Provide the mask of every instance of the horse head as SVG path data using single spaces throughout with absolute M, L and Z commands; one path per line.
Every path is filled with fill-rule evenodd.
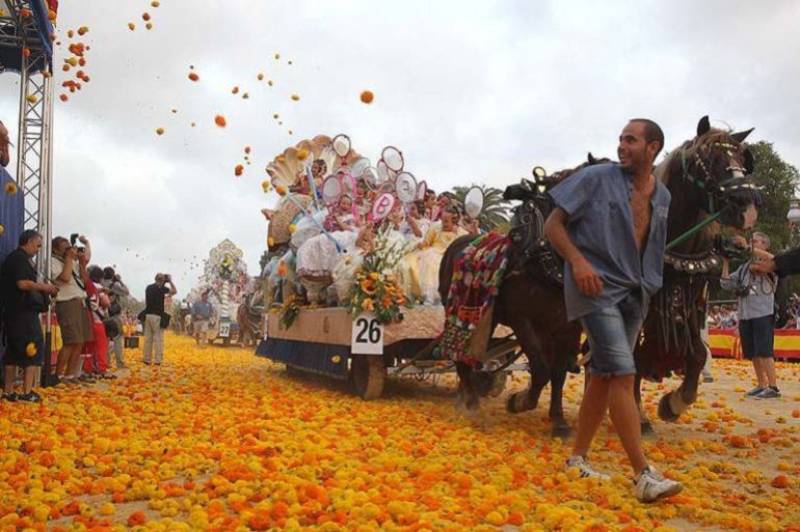
M 752 179 L 754 158 L 744 141 L 752 129 L 740 132 L 729 132 L 711 127 L 707 115 L 699 120 L 696 136 L 671 153 L 656 169 L 656 174 L 668 187 L 672 195 L 668 233 L 668 240 L 674 239 L 705 219 L 712 217 L 718 220 L 720 224 L 744 230 L 752 228 L 755 223 L 761 199 Z M 684 248 L 694 248 L 690 242 Z

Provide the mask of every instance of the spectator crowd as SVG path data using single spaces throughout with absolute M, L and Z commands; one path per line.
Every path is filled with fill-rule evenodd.
M 43 329 L 48 317 L 52 325 L 51 350 L 57 352 L 53 375 L 42 375 L 49 383 L 67 386 L 93 383 L 98 380 L 117 378 L 111 370 L 112 358 L 116 369 L 125 368 L 123 331 L 131 329 L 132 318 L 123 310 L 124 302 L 131 292 L 112 266 L 101 267 L 92 263 L 92 247 L 87 237 L 74 234 L 69 239 L 59 236 L 52 240 L 49 276 L 40 279 L 33 261 L 42 247 L 43 238 L 37 231 L 27 230 L 20 235 L 18 247 L 4 259 L 0 268 L 0 314 L 2 366 L 4 374 L 2 400 L 39 402 L 41 397 L 33 388 L 38 371 L 49 354 L 45 345 Z M 21 390 L 17 391 L 14 384 L 19 369 L 23 376 Z

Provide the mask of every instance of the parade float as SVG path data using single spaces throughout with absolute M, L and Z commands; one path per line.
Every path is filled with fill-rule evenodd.
M 265 192 L 277 192 L 277 206 L 262 211 L 268 221 L 268 252 L 260 279 L 264 312 L 262 338 L 255 353 L 286 365 L 288 371 L 307 371 L 353 382 L 356 393 L 366 400 L 381 396 L 386 377 L 394 375 L 436 379 L 438 375 L 456 370 L 454 362 L 442 355 L 441 340 L 445 325 L 445 312 L 439 292 L 439 267 L 445 248 L 458 237 L 470 234 L 476 236 L 495 222 L 505 206 L 487 205 L 487 190 L 476 187 L 437 194 L 407 170 L 403 153 L 392 145 L 383 149 L 375 165 L 352 148 L 350 138 L 342 134 L 332 137 L 318 136 L 283 151 L 266 168 L 270 178 L 262 183 Z M 499 394 L 511 369 L 520 369 L 518 344 L 508 329 L 500 327 L 486 334 L 486 368 L 493 376 L 490 393 Z
M 204 260 L 204 271 L 200 278 L 200 284 L 190 292 L 190 304 L 202 298 L 202 294 L 207 293 L 214 311 L 209 330 L 209 341 L 213 343 L 216 339 L 227 345 L 234 339 L 239 339 L 239 328 L 237 320 L 238 310 L 243 301 L 250 283 L 246 264 L 243 259 L 243 252 L 230 239 L 226 239 L 210 250 L 208 259 Z

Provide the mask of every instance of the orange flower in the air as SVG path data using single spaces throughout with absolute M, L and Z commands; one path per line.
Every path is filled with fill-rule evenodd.
M 243 165 L 239 164 L 235 166 L 235 175 L 238 177 L 242 175 L 243 173 L 244 168 Z
M 360 95 L 360 99 L 362 103 L 369 104 L 373 102 L 374 96 L 373 92 L 369 90 L 364 90 Z
M 221 128 L 223 128 L 227 125 L 225 117 L 221 115 L 216 115 L 214 120 L 216 125 Z
M 190 80 L 195 82 L 199 80 L 199 76 L 194 72 L 190 72 L 188 75 L 188 77 Z

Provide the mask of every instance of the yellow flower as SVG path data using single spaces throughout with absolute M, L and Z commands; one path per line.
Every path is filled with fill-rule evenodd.
M 269 247 L 273 247 L 274 245 L 274 238 L 272 237 L 268 237 L 267 242 Z
M 5 188 L 5 192 L 9 194 L 16 194 L 18 190 L 17 184 L 12 181 L 10 181 L 6 183 Z
M 26 355 L 29 357 L 33 357 L 37 354 L 38 350 L 35 344 L 36 343 L 31 342 L 26 345 Z
M 295 224 L 290 224 L 289 227 L 289 233 L 292 234 L 296 231 L 297 228 Z
M 381 275 L 377 272 L 371 272 L 369 275 L 370 279 L 374 280 L 378 280 L 380 276 Z
M 262 190 L 266 193 L 268 193 L 271 189 L 271 184 L 269 180 L 263 180 L 261 184 Z
M 297 156 L 298 160 L 303 161 L 307 158 L 309 154 L 309 150 L 305 148 L 300 148 L 297 152 Z
M 367 298 L 362 301 L 361 306 L 362 310 L 370 312 L 374 310 L 374 303 L 372 299 L 371 298 Z

